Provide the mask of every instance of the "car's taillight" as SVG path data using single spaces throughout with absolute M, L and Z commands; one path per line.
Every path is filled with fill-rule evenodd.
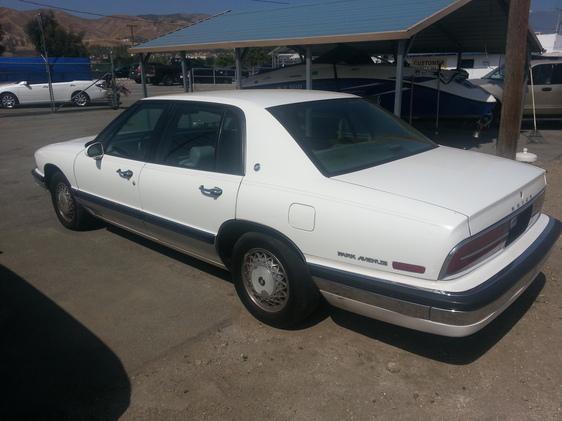
M 501 249 L 505 246 L 509 234 L 510 226 L 510 220 L 507 221 L 484 231 L 481 233 L 462 242 L 453 249 L 449 255 L 442 270 L 440 278 L 456 274 L 470 267 Z
M 544 203 L 545 197 L 545 191 L 543 190 L 536 198 L 533 203 L 532 206 L 532 210 L 531 217 L 533 217 L 538 214 L 541 213 Z
M 440 273 L 439 278 L 440 279 L 457 274 L 473 266 L 513 242 L 529 227 L 538 219 L 543 207 L 545 195 L 545 189 L 533 198 L 531 202 L 521 207 L 515 212 L 491 227 L 459 243 L 449 254 Z

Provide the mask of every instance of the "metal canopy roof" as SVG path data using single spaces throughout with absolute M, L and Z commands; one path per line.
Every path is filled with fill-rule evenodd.
M 229 12 L 168 34 L 131 48 L 130 52 L 156 52 L 291 45 L 312 45 L 317 52 L 325 48 L 327 44 L 339 44 L 354 43 L 355 47 L 374 53 L 395 52 L 395 40 L 415 38 L 410 51 L 419 53 L 451 51 L 471 51 L 504 52 L 508 7 L 508 0 L 331 0 L 300 5 L 276 7 L 254 11 Z M 541 51 L 541 46 L 534 34 L 529 32 L 529 44 L 532 51 Z

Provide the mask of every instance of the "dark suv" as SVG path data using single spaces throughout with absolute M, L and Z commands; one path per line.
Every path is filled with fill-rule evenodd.
M 145 72 L 147 80 L 147 83 L 151 83 L 154 85 L 162 84 L 168 86 L 181 83 L 181 65 L 177 63 L 170 64 L 168 65 L 154 62 L 145 64 Z M 141 76 L 140 67 L 138 64 L 133 71 L 135 83 L 141 83 Z

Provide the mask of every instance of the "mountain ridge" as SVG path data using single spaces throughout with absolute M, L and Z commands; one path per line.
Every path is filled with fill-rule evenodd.
M 202 13 L 177 13 L 165 15 L 152 14 L 135 16 L 125 15 L 115 15 L 93 19 L 80 17 L 63 11 L 53 10 L 54 15 L 60 25 L 74 32 L 84 32 L 84 41 L 90 45 L 110 46 L 131 45 L 131 29 L 128 25 L 134 25 L 135 43 L 149 40 L 194 23 L 210 16 Z M 39 13 L 46 13 L 48 9 L 38 9 L 21 11 L 0 6 L 0 23 L 5 33 L 3 43 L 7 48 L 5 55 L 36 55 L 33 45 L 28 40 L 24 30 L 25 24 Z

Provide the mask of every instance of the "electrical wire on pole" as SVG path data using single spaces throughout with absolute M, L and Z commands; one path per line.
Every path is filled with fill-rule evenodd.
M 135 46 L 135 40 L 134 33 L 134 29 L 138 27 L 138 25 L 132 24 L 127 24 L 126 26 L 130 28 L 131 38 L 131 46 Z

